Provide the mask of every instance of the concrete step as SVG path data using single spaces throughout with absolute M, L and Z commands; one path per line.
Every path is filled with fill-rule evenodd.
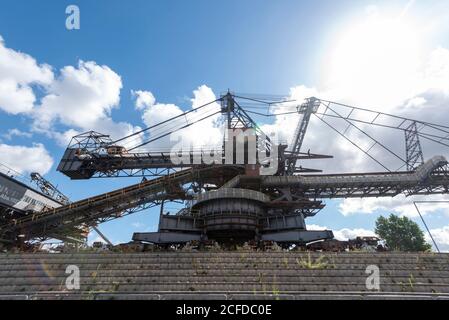
M 221 276 L 185 276 L 181 275 L 175 276 L 155 276 L 151 277 L 145 276 L 122 276 L 111 274 L 109 275 L 98 275 L 86 277 L 81 276 L 80 282 L 83 286 L 87 285 L 115 283 L 126 284 L 159 283 L 173 283 L 177 284 L 200 283 L 212 284 L 215 283 L 246 283 L 273 284 L 280 283 L 301 284 L 308 283 L 332 285 L 342 283 L 366 284 L 366 276 L 349 276 L 345 277 L 327 276 L 288 276 L 264 275 L 248 277 L 223 275 Z M 0 287 L 12 285 L 16 285 L 20 286 L 25 285 L 41 284 L 56 285 L 65 284 L 66 276 L 50 277 L 16 277 L 0 278 Z M 409 284 L 412 286 L 415 284 L 434 284 L 449 285 L 449 277 L 444 278 L 438 277 L 416 277 L 413 275 L 402 277 L 382 277 L 381 281 L 382 285 L 392 284 Z
M 309 283 L 285 283 L 267 284 L 255 282 L 224 283 L 220 282 L 210 283 L 141 283 L 137 284 L 121 283 L 111 283 L 98 283 L 85 285 L 81 287 L 81 292 L 107 292 L 111 293 L 119 291 L 122 292 L 204 292 L 223 293 L 240 292 L 263 293 L 285 293 L 301 291 L 328 292 L 336 291 L 343 292 L 360 291 L 358 292 L 368 291 L 364 283 L 343 283 L 331 284 Z M 381 291 L 390 292 L 441 293 L 449 293 L 449 289 L 447 285 L 443 284 L 415 284 L 412 286 L 408 284 L 386 284 L 381 286 Z M 41 284 L 27 285 L 17 285 L 1 286 L 0 292 L 6 294 L 33 292 L 49 292 L 66 291 L 63 284 L 57 285 Z
M 144 270 L 157 272 L 164 270 L 176 270 L 180 272 L 194 272 L 192 271 L 212 272 L 217 269 L 223 272 L 243 272 L 246 270 L 256 270 L 262 272 L 272 270 L 294 270 L 298 271 L 305 270 L 332 270 L 344 270 L 358 272 L 365 272 L 366 268 L 371 265 L 375 265 L 379 268 L 381 272 L 406 271 L 420 271 L 449 272 L 449 264 L 376 264 L 372 262 L 363 264 L 340 264 L 310 265 L 290 264 L 286 265 L 282 264 L 267 264 L 263 263 L 259 264 L 255 263 L 249 264 L 228 263 L 216 264 L 209 263 L 199 264 L 146 264 L 141 262 L 133 264 L 131 263 L 123 264 L 112 261 L 99 263 L 84 263 L 77 261 L 70 261 L 54 264 L 50 264 L 43 260 L 42 262 L 33 264 L 25 264 L 21 263 L 17 265 L 12 264 L 6 265 L 0 265 L 0 274 L 4 272 L 16 271 L 45 270 L 49 272 L 60 270 L 64 270 L 70 265 L 76 265 L 82 270 L 87 270 L 91 271 L 98 270 Z
M 380 270 L 380 291 L 393 293 L 440 294 L 449 293 L 449 254 L 383 253 L 338 253 L 268 252 L 182 252 L 160 252 L 119 254 L 115 253 L 57 254 L 0 254 L 0 296 L 23 297 L 32 298 L 37 294 L 45 294 L 41 298 L 96 297 L 108 298 L 136 294 L 142 297 L 161 299 L 172 294 L 189 297 L 193 294 L 218 295 L 240 295 L 240 297 L 247 295 L 280 296 L 298 298 L 297 292 L 369 292 L 365 283 L 368 276 L 365 271 L 368 265 L 377 265 Z M 77 265 L 80 270 L 80 291 L 67 292 L 65 285 L 67 275 L 65 272 L 68 265 Z
M 357 269 L 276 269 L 265 269 L 261 270 L 236 268 L 223 270 L 223 269 L 198 270 L 194 269 L 130 269 L 130 267 L 123 268 L 114 265 L 112 268 L 104 267 L 94 267 L 90 268 L 86 265 L 80 265 L 80 275 L 83 277 L 107 275 L 138 277 L 162 277 L 179 276 L 183 277 L 206 276 L 216 277 L 224 275 L 229 276 L 252 277 L 258 276 L 299 277 L 318 277 L 322 276 L 341 277 L 348 277 L 357 276 L 366 277 L 365 268 Z M 64 265 L 62 268 L 26 268 L 18 270 L 6 270 L 0 271 L 0 278 L 33 277 L 57 277 L 66 276 Z M 433 278 L 449 278 L 449 272 L 438 270 L 385 269 L 380 269 L 380 276 L 392 278 L 397 277 L 408 277 L 412 274 L 414 277 Z
M 449 254 L 421 253 L 364 253 L 360 252 L 340 253 L 321 253 L 313 252 L 309 253 L 301 252 L 184 252 L 180 252 L 172 253 L 169 252 L 165 253 L 158 252 L 152 253 L 88 253 L 54 254 L 44 254 L 40 253 L 32 254 L 4 254 L 0 255 L 0 259 L 5 260 L 11 259 L 28 260 L 38 260 L 43 259 L 47 260 L 56 259 L 75 259 L 79 261 L 90 258 L 103 259 L 142 259 L 146 261 L 153 260 L 160 262 L 166 262 L 172 259 L 180 260 L 185 259 L 200 258 L 209 259 L 230 258 L 254 260 L 258 260 L 266 258 L 277 259 L 285 257 L 290 259 L 311 257 L 313 260 L 324 256 L 330 258 L 336 258 L 340 261 L 347 259 L 354 261 L 358 259 L 366 260 L 367 259 L 374 259 L 377 261 L 403 261 L 418 262 L 422 259 L 425 262 L 449 261 Z
M 39 293 L 0 295 L 0 300 L 202 300 L 286 300 L 353 300 L 420 300 L 449 300 L 449 294 L 435 293 L 429 293 L 421 294 L 404 292 L 398 293 L 354 292 L 340 292 L 334 291 L 332 292 L 289 292 L 288 294 L 254 293 L 219 293 L 197 292 L 168 293 L 166 292 L 131 292 L 133 293 L 121 292 L 108 293 L 102 292 L 78 293 L 53 292 L 49 293 L 43 292 Z

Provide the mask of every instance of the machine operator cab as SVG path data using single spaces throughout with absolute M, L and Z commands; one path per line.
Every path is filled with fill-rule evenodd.
M 127 149 L 125 147 L 116 145 L 111 145 L 106 148 L 107 155 L 112 156 L 118 156 L 123 155 L 128 153 Z
M 101 156 L 121 156 L 127 154 L 128 154 L 128 152 L 126 148 L 122 146 L 112 145 L 111 145 L 104 148 L 100 149 L 101 151 L 96 155 Z M 89 152 L 84 149 L 79 148 L 75 150 L 75 156 L 80 159 L 87 159 L 92 158 L 92 156 Z
M 85 149 L 77 148 L 75 151 L 75 155 L 77 158 L 82 160 L 85 159 L 91 158 L 91 156 Z

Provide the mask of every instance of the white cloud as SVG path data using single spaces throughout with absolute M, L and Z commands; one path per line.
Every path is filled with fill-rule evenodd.
M 35 96 L 32 90 L 29 86 L 24 85 L 20 85 L 13 80 L 8 79 L 6 80 L 0 80 L 0 108 L 8 113 L 15 114 L 23 113 L 31 111 L 34 105 L 35 100 Z
M 204 146 L 214 146 L 221 143 L 222 139 L 222 129 L 217 122 L 221 114 L 217 114 L 171 134 L 162 139 L 151 144 L 151 148 L 159 148 L 170 149 L 181 138 L 183 145 Z M 136 108 L 143 110 L 142 119 L 146 126 L 149 127 L 179 115 L 184 112 L 180 107 L 174 104 L 156 102 L 156 100 L 148 99 L 148 97 L 154 97 L 152 93 L 147 91 L 135 91 L 136 98 Z M 220 110 L 220 105 L 215 102 L 185 116 L 176 119 L 165 125 L 150 130 L 150 139 L 170 132 L 177 128 L 193 123 Z M 212 102 L 217 99 L 214 93 L 207 85 L 202 85 L 193 91 L 193 98 L 191 99 L 192 109 L 199 107 Z
M 449 50 L 442 47 L 438 47 L 437 49 L 433 50 L 430 54 L 429 58 L 425 66 L 424 73 L 421 86 L 421 91 L 432 90 L 439 90 L 445 93 L 449 93 Z
M 111 117 L 111 111 L 119 106 L 122 84 L 120 76 L 108 67 L 99 65 L 92 61 L 86 62 L 80 60 L 77 67 L 67 66 L 62 69 L 60 74 L 48 87 L 48 94 L 43 98 L 41 103 L 35 110 L 33 114 L 34 120 L 33 129 L 44 133 L 53 138 L 61 145 L 66 145 L 73 135 L 80 132 L 93 130 L 110 135 L 114 138 L 120 138 L 141 129 L 125 122 L 114 122 Z M 57 124 L 70 128 L 60 133 L 54 129 Z
M 430 230 L 434 239 L 438 246 L 441 251 L 449 252 L 449 225 L 448 225 L 441 228 L 437 228 L 433 229 Z M 428 233 L 426 231 L 425 233 L 425 238 L 428 243 L 433 243 Z
M 214 92 L 206 85 L 202 85 L 193 91 L 194 96 L 191 100 L 193 109 L 212 102 L 217 99 L 217 98 Z M 217 103 L 216 102 L 214 106 L 215 108 L 219 107 Z
M 7 133 L 3 134 L 2 136 L 8 140 L 10 140 L 14 137 L 21 137 L 30 138 L 32 137 L 32 133 L 22 131 L 16 128 L 12 128 L 14 129 L 9 129 Z
M 267 135 L 275 134 L 275 141 L 281 142 L 290 145 L 292 141 L 295 129 L 302 118 L 299 114 L 280 115 L 279 113 L 284 113 L 296 111 L 297 103 L 286 103 L 281 106 L 274 107 L 270 110 L 274 114 L 278 114 L 272 124 L 265 124 L 260 127 Z M 289 100 L 295 100 L 299 102 L 303 102 L 307 98 L 315 96 L 316 97 L 320 97 L 320 93 L 314 88 L 309 88 L 303 85 L 299 85 L 290 89 Z M 310 140 L 310 132 L 307 132 L 308 138 Z
M 447 200 L 447 195 L 434 195 L 418 196 L 406 197 L 402 194 L 393 198 L 389 197 L 384 198 L 344 199 L 339 205 L 339 209 L 342 214 L 346 216 L 357 214 L 369 214 L 373 213 L 377 210 L 393 213 L 402 216 L 406 216 L 411 218 L 418 217 L 419 215 L 414 205 L 414 201 L 430 201 Z M 419 203 L 418 207 L 422 215 L 424 215 L 433 213 L 439 210 L 445 210 L 449 217 L 449 203 L 440 202 L 442 203 Z
M 53 159 L 42 144 L 35 144 L 31 147 L 20 146 L 1 144 L 0 145 L 1 162 L 11 168 L 21 173 L 38 172 L 43 175 L 47 173 L 51 168 L 53 164 Z
M 418 108 L 424 105 L 427 101 L 422 97 L 418 97 L 420 96 L 412 98 L 410 100 L 406 102 L 405 108 L 408 109 Z
M 353 239 L 357 237 L 358 236 L 376 236 L 376 235 L 373 231 L 361 228 L 357 228 L 353 229 L 344 228 L 342 229 L 333 231 L 335 238 L 339 240 L 344 240 Z
M 223 133 L 221 125 L 218 122 L 221 116 L 221 112 L 199 122 L 194 125 L 183 130 L 182 133 L 187 140 L 191 142 L 192 145 L 197 146 L 211 146 L 209 147 L 221 146 L 223 138 Z M 197 108 L 204 105 L 209 104 L 209 105 L 198 111 L 192 113 L 188 120 L 189 123 L 200 119 L 206 116 L 220 111 L 221 107 L 218 102 L 210 103 L 217 99 L 217 98 L 212 89 L 205 85 L 202 85 L 193 92 L 193 97 L 191 100 L 192 108 Z
M 156 124 L 179 115 L 183 112 L 180 107 L 173 104 L 156 103 L 145 109 L 142 118 L 146 126 L 150 127 Z
M 132 90 L 131 93 L 135 100 L 136 109 L 138 110 L 142 110 L 148 107 L 150 107 L 154 105 L 156 100 L 154 96 L 151 92 L 147 91 L 138 90 L 136 91 Z
M 47 134 L 48 135 L 56 141 L 58 145 L 62 147 L 66 147 L 70 142 L 73 137 L 77 135 L 83 133 L 78 130 L 73 129 L 69 129 L 63 132 L 52 131 L 48 131 Z
M 0 109 L 11 114 L 27 113 L 32 111 L 36 100 L 35 95 L 31 86 L 34 85 L 49 85 L 53 80 L 53 73 L 50 66 L 45 64 L 39 65 L 34 58 L 26 54 L 6 48 L 2 37 L 0 35 Z
M 47 129 L 51 127 L 53 121 L 59 120 L 66 125 L 85 129 L 93 127 L 99 120 L 107 118 L 113 108 L 117 107 L 120 99 L 120 91 L 122 87 L 121 78 L 107 66 L 100 66 L 93 62 L 86 62 L 80 61 L 77 68 L 71 66 L 67 66 L 62 69 L 60 76 L 49 86 L 48 93 L 42 100 L 42 102 L 35 114 L 36 120 L 35 125 L 39 128 Z
M 79 61 L 77 66 L 66 66 L 61 69 L 59 74 L 55 77 L 51 67 L 46 64 L 39 65 L 34 58 L 29 55 L 5 47 L 2 39 L 0 36 L 0 109 L 12 114 L 23 113 L 33 118 L 31 130 L 42 133 L 56 140 L 59 144 L 64 145 L 70 140 L 69 134 L 91 130 L 95 130 L 110 135 L 114 138 L 120 138 L 141 129 L 125 122 L 113 122 L 111 115 L 112 110 L 119 107 L 122 84 L 121 77 L 107 66 L 98 64 L 92 61 Z M 42 99 L 38 102 L 35 94 L 36 85 L 40 86 L 42 91 Z M 66 127 L 63 132 L 60 127 Z M 148 103 L 148 96 L 144 102 Z M 12 136 L 18 132 L 11 132 Z

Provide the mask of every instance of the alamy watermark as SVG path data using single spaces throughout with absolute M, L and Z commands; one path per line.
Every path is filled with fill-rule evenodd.
M 69 274 L 68 275 L 66 279 L 65 284 L 67 290 L 79 290 L 80 288 L 80 270 L 78 266 L 74 265 L 68 265 L 65 271 L 65 274 Z
M 269 138 L 261 133 L 256 134 L 255 129 L 249 128 L 247 129 L 227 129 L 225 133 L 226 137 L 223 146 L 216 146 L 206 149 L 195 150 L 192 145 L 190 140 L 180 133 L 170 135 L 170 140 L 175 143 L 170 152 L 170 159 L 173 164 L 180 165 L 203 164 L 209 165 L 214 164 L 258 165 L 260 175 L 273 175 L 278 171 L 279 151 L 278 145 L 269 141 L 274 141 L 275 133 L 271 134 Z
M 78 6 L 76 5 L 70 5 L 66 7 L 66 11 L 64 12 L 69 16 L 67 16 L 65 25 L 68 30 L 79 30 L 80 28 L 80 10 Z
M 365 282 L 367 290 L 380 290 L 380 270 L 378 266 L 374 265 L 368 265 L 365 271 L 366 274 L 369 274 Z

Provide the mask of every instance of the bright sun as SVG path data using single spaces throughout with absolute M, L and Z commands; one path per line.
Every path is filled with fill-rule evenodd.
M 393 18 L 381 17 L 377 14 L 368 16 L 364 21 L 352 24 L 337 37 L 335 46 L 330 55 L 330 72 L 327 76 L 329 86 L 332 90 L 342 92 L 344 95 L 350 93 L 357 98 L 369 97 L 368 105 L 388 105 L 400 103 L 395 97 L 402 97 L 412 93 L 416 85 L 414 82 L 420 65 L 421 47 L 418 39 L 419 29 L 404 18 Z

